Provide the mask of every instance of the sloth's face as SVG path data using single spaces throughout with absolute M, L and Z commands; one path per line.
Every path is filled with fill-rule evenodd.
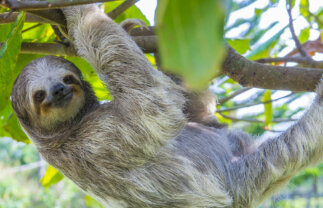
M 49 128 L 61 122 L 63 122 L 72 118 L 76 115 L 84 103 L 84 93 L 82 89 L 82 82 L 76 74 L 69 70 L 59 67 L 51 66 L 50 68 L 44 69 L 40 68 L 28 76 L 29 82 L 27 86 L 28 98 L 34 118 L 38 120 L 40 126 Z
M 81 72 L 70 62 L 62 58 L 54 56 L 46 56 L 33 61 L 25 67 L 18 77 L 14 85 L 11 98 L 13 108 L 21 123 L 29 128 L 37 127 L 37 129 L 51 130 L 62 127 L 65 123 L 75 117 L 85 105 L 85 98 L 87 94 L 92 92 L 87 83 L 81 79 Z

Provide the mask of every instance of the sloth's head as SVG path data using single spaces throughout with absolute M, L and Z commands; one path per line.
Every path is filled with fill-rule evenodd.
M 26 66 L 20 74 L 15 82 L 12 93 L 11 98 L 13 108 L 19 119 L 21 124 L 26 128 L 35 128 L 44 131 L 52 130 L 60 128 L 67 123 L 73 120 L 82 110 L 87 104 L 87 98 L 90 97 L 94 99 L 93 92 L 89 84 L 82 79 L 81 73 L 75 65 L 65 59 L 53 56 L 46 56 L 35 60 Z

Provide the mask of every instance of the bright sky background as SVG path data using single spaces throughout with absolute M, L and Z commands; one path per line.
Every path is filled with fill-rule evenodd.
M 139 7 L 149 21 L 151 25 L 154 25 L 154 19 L 155 11 L 157 4 L 157 0 L 141 0 L 135 4 L 137 5 L 135 6 Z
M 281 0 L 277 6 L 269 9 L 262 16 L 261 22 L 259 24 L 261 28 L 266 28 L 272 23 L 279 20 L 279 23 L 262 37 L 262 41 L 265 41 L 289 23 L 288 19 L 288 15 L 286 9 L 286 1 Z M 263 8 L 268 4 L 269 0 L 256 0 L 253 4 L 245 8 L 235 12 L 231 13 L 229 18 L 228 25 L 230 25 L 234 23 L 236 19 L 241 18 L 245 18 L 247 19 L 254 16 L 254 10 Z M 157 4 L 157 0 L 140 0 L 136 5 L 140 8 L 152 25 L 154 25 L 154 19 L 155 9 Z M 299 34 L 302 29 L 309 26 L 305 19 L 300 15 L 298 7 L 295 7 L 292 12 L 293 18 L 295 19 L 294 26 L 296 34 Z M 294 44 L 293 40 L 290 40 L 291 35 L 288 29 L 287 29 L 280 39 L 286 40 L 286 44 L 291 46 L 284 50 L 282 55 L 284 55 L 294 48 Z M 247 25 L 243 25 L 232 30 L 228 33 L 226 35 L 227 38 L 239 38 L 240 32 L 246 29 Z M 318 9 L 323 7 L 323 0 L 309 0 L 310 4 L 310 12 L 315 13 Z M 310 40 L 314 40 L 318 38 L 319 34 L 318 30 L 311 30 Z M 297 6 L 301 0 L 296 0 L 296 4 Z

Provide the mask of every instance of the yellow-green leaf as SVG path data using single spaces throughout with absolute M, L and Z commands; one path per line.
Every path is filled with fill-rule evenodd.
M 125 20 L 126 19 L 134 18 L 143 20 L 148 26 L 149 24 L 149 22 L 145 16 L 138 7 L 135 6 L 137 5 L 133 5 L 124 12 L 117 17 L 114 21 L 118 23 L 119 23 Z M 106 2 L 105 5 L 105 13 L 109 13 L 110 12 L 122 3 L 124 2 L 121 2 L 121 3 L 117 1 L 118 2 Z
M 309 1 L 307 0 L 301 0 L 300 3 L 300 13 L 305 17 L 309 15 Z
M 83 75 L 84 80 L 90 83 L 95 93 L 99 100 L 112 100 L 112 96 L 107 89 L 107 88 L 102 82 L 93 68 L 86 60 L 80 57 L 64 57 L 68 60 L 74 63 L 81 71 Z
M 41 180 L 42 185 L 46 188 L 48 188 L 53 185 L 57 183 L 63 179 L 64 177 L 58 170 L 51 166 L 48 166 L 48 167 L 43 178 Z
M 164 0 L 158 1 L 157 16 L 157 28 L 159 47 L 163 69 L 173 72 L 182 76 L 188 87 L 194 89 L 199 89 L 207 87 L 209 82 L 219 71 L 225 52 L 223 41 L 223 26 L 225 9 L 222 1 L 218 0 Z
M 299 34 L 299 39 L 300 43 L 304 43 L 309 39 L 310 33 L 310 27 L 306 27 L 308 28 L 304 28 L 303 30 L 301 30 L 300 36 Z
M 253 60 L 264 58 L 267 58 L 269 55 L 270 51 L 276 44 L 280 38 L 282 34 L 287 27 L 289 25 L 286 25 L 286 26 L 279 31 L 279 32 L 274 35 L 269 39 L 257 47 L 258 48 L 253 49 L 251 53 L 249 54 L 248 54 L 247 58 Z
M 250 40 L 248 39 L 229 39 L 231 40 L 227 40 L 228 44 L 235 49 L 238 53 L 243 54 L 249 50 L 250 50 L 250 46 L 249 44 Z
M 5 131 L 9 133 L 11 137 L 12 138 L 17 141 L 19 142 L 23 142 L 29 144 L 30 142 L 30 141 L 26 135 L 21 128 L 18 122 L 18 120 L 15 114 L 12 112 L 8 119 L 3 127 Z
M 85 202 L 88 207 L 95 208 L 103 208 L 103 206 L 97 201 L 88 195 L 85 195 L 84 200 L 85 198 Z
M 268 127 L 270 127 L 270 125 L 272 121 L 273 116 L 272 111 L 272 102 L 268 102 L 271 101 L 271 92 L 270 90 L 266 90 L 264 94 L 263 101 L 264 103 L 265 101 L 264 105 L 265 113 L 264 111 L 265 118 L 265 122 Z
M 8 35 L 6 41 L 2 45 L 0 51 L 0 93 L 1 91 L 0 98 L 0 111 L 4 109 L 7 104 L 8 106 L 10 95 L 14 80 L 16 77 L 18 72 L 14 71 L 20 49 L 22 40 L 21 33 L 25 17 L 25 12 L 20 12 Z

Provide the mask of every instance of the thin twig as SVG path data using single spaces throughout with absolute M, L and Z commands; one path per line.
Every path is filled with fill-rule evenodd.
M 20 53 L 29 54 L 42 54 L 51 55 L 72 56 L 76 56 L 76 54 L 75 50 L 71 47 L 66 46 L 66 45 L 54 43 L 37 43 L 23 42 L 21 48 Z M 151 53 L 155 52 L 157 47 L 156 48 L 157 42 L 156 37 L 148 36 L 135 36 L 133 38 L 140 48 L 146 53 Z M 2 43 L 0 43 L 0 48 L 2 45 Z
M 218 100 L 218 103 L 221 104 L 222 104 L 235 97 L 251 89 L 252 88 L 242 88 L 240 89 L 235 91 L 235 92 L 228 96 Z
M 282 130 L 278 130 L 268 129 L 264 129 L 267 131 L 275 133 L 281 133 L 285 131 Z
M 46 165 L 46 162 L 42 160 L 43 161 L 40 161 L 23 165 L 17 167 L 13 167 L 8 169 L 2 170 L 0 176 L 6 176 L 22 172 L 27 171 L 44 166 Z
M 229 108 L 218 110 L 216 111 L 218 112 L 222 112 L 233 111 L 239 109 L 253 106 L 261 104 L 271 103 L 277 101 L 291 96 L 295 94 L 296 93 L 290 93 L 290 94 L 283 96 L 279 98 L 270 100 L 268 101 L 262 102 L 258 102 L 245 105 L 241 106 L 237 106 Z
M 261 64 L 256 62 L 251 61 L 242 56 L 230 46 L 227 46 L 227 55 L 222 65 L 221 72 L 234 80 L 240 84 L 245 87 L 255 87 L 269 89 L 281 90 L 304 91 L 315 91 L 317 84 L 322 76 L 323 70 L 314 68 L 297 67 L 287 67 Z
M 310 60 L 306 58 L 300 57 L 282 57 L 280 58 L 265 58 L 256 60 L 256 62 L 261 63 L 271 63 L 288 62 L 293 62 L 302 64 L 309 67 L 315 68 L 319 68 L 323 69 L 323 61 L 316 61 L 312 59 Z
M 1 13 L 0 16 L 0 25 L 2 24 L 6 24 L 10 23 L 15 22 L 16 19 L 19 13 L 20 12 L 12 12 L 10 15 L 9 12 L 5 12 L 7 13 Z M 56 24 L 55 22 L 41 18 L 27 12 L 25 22 L 32 23 L 41 23 Z
M 40 54 L 53 55 L 72 56 L 76 56 L 76 52 L 75 51 L 72 47 L 68 47 L 62 44 L 52 43 L 22 43 L 20 53 L 25 54 Z M 0 45 L 1 47 L 1 42 Z
M 31 10 L 27 12 L 33 15 L 41 18 L 47 21 L 48 21 L 49 24 L 60 25 L 63 27 L 67 26 L 66 25 L 66 21 L 63 12 L 59 9 L 49 9 L 45 10 Z
M 0 5 L 14 10 L 35 10 L 52 9 L 59 8 L 76 5 L 88 4 L 93 3 L 103 2 L 118 1 L 116 0 L 71 0 L 67 1 L 63 0 L 55 1 L 31 1 L 11 0 L 4 0 L 2 1 L 1 1 Z
M 301 44 L 298 39 L 295 33 L 294 26 L 293 26 L 292 9 L 291 0 L 289 0 L 287 4 L 286 2 L 287 11 L 289 16 L 289 26 L 292 36 L 293 39 L 295 43 L 298 50 L 302 56 L 310 60 L 312 59 L 302 47 Z
M 235 121 L 243 121 L 253 123 L 265 123 L 265 121 L 263 120 L 254 119 L 242 118 L 238 118 L 230 116 L 224 115 L 223 113 L 217 112 L 218 113 L 223 117 L 230 120 Z M 272 123 L 292 122 L 297 121 L 297 119 L 274 119 L 273 118 Z
M 312 13 L 308 10 L 307 12 L 310 13 L 308 14 L 315 18 L 315 22 L 316 21 L 321 25 L 323 25 L 323 21 L 321 21 L 321 19 L 316 15 Z
M 42 25 L 42 24 L 39 23 L 39 24 L 34 25 L 30 27 L 23 30 L 22 29 L 22 33 L 26 32 L 33 29 L 38 27 Z
M 117 17 L 133 5 L 140 0 L 127 0 L 125 1 L 113 10 L 112 11 L 108 13 L 108 16 L 113 19 L 117 18 Z

